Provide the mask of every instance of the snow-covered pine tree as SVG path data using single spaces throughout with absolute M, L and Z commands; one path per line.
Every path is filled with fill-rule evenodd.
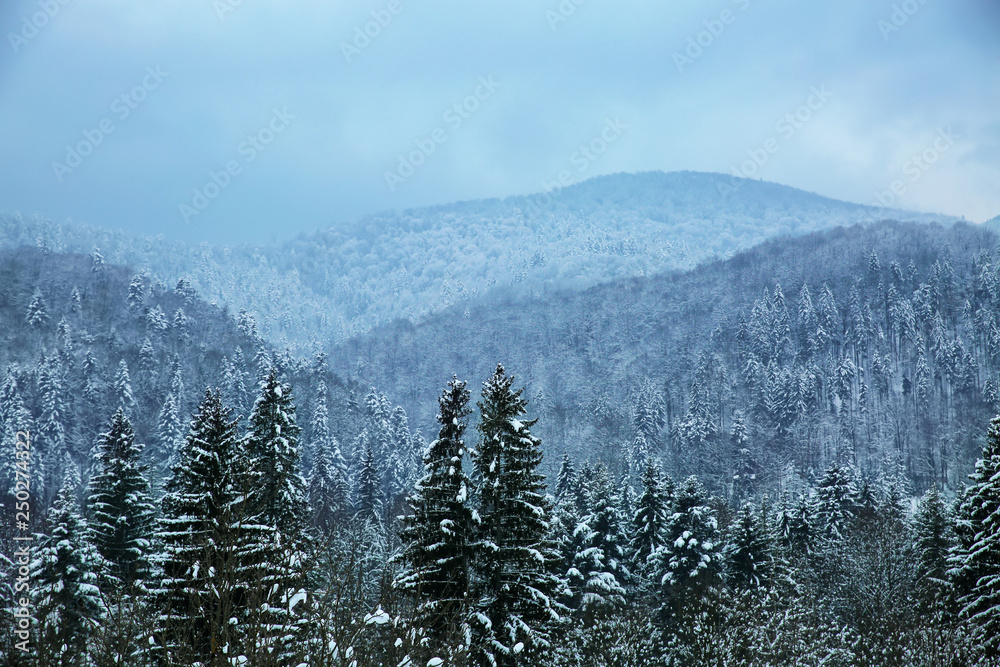
M 171 329 L 179 341 L 183 344 L 189 343 L 190 337 L 190 320 L 186 315 L 182 308 L 178 308 L 175 312 L 172 322 Z
M 397 406 L 393 411 L 388 422 L 390 447 L 388 471 L 388 490 L 392 496 L 397 497 L 404 495 L 411 487 L 423 464 L 421 460 L 423 452 L 416 451 L 413 445 L 413 439 L 410 432 L 406 412 L 401 406 Z
M 637 431 L 635 437 L 626 450 L 625 463 L 631 476 L 638 474 L 638 471 L 644 469 L 649 456 L 649 446 L 645 437 L 642 431 Z
M 296 422 L 294 405 L 290 388 L 279 381 L 276 370 L 272 369 L 261 386 L 250 417 L 250 430 L 246 442 L 252 468 L 250 512 L 282 535 L 286 544 L 299 542 L 309 517 L 305 481 L 299 473 L 299 458 L 298 437 L 301 431 Z
M 996 660 L 1000 653 L 1000 524 L 996 521 L 1000 513 L 1000 415 L 991 421 L 982 456 L 977 462 L 975 471 L 970 477 L 971 482 L 963 499 L 960 519 L 966 521 L 971 529 L 969 543 L 952 556 L 952 576 L 970 585 L 960 598 L 961 616 L 978 630 L 984 654 L 990 660 Z
M 869 280 L 872 285 L 877 285 L 880 279 L 881 267 L 877 251 L 873 248 L 870 253 L 869 257 L 868 274 Z
M 936 485 L 933 485 L 921 499 L 914 521 L 915 545 L 917 565 L 917 587 L 921 598 L 926 607 L 930 608 L 935 603 L 944 599 L 948 589 L 947 573 L 948 565 L 948 556 L 952 546 L 950 518 Z
M 499 364 L 492 377 L 485 382 L 479 407 L 481 442 L 473 456 L 476 477 L 480 482 L 480 509 L 481 527 L 477 548 L 478 599 L 476 660 L 481 664 L 516 665 L 543 655 L 550 646 L 550 629 L 562 619 L 556 598 L 566 586 L 552 571 L 551 564 L 558 560 L 558 553 L 547 541 L 551 509 L 544 496 L 544 477 L 536 471 L 542 459 L 539 440 L 529 433 L 536 420 L 520 420 L 525 413 L 526 401 L 520 397 L 524 389 L 511 390 L 513 380 Z
M 370 445 L 365 451 L 357 481 L 357 513 L 356 517 L 363 521 L 373 521 L 377 522 L 381 521 L 383 502 L 382 498 L 381 477 L 375 459 L 373 450 Z
M 82 443 L 91 443 L 95 441 L 104 425 L 102 414 L 106 409 L 107 403 L 105 398 L 106 384 L 101 376 L 97 360 L 92 350 L 88 348 L 85 352 L 80 380 L 78 403 L 82 412 L 80 416 L 80 438 Z
M 407 500 L 412 512 L 404 517 L 400 536 L 403 544 L 399 559 L 403 566 L 393 585 L 416 602 L 412 623 L 427 640 L 420 658 L 445 656 L 464 640 L 463 624 L 467 621 L 470 600 L 469 591 L 473 552 L 472 547 L 476 526 L 471 505 L 472 483 L 463 470 L 463 459 L 466 454 L 464 432 L 467 424 L 469 393 L 464 382 L 453 377 L 440 397 L 437 419 L 441 425 L 437 440 L 431 443 L 424 457 L 424 474 Z
M 142 402 L 144 408 L 149 401 L 149 397 L 158 385 L 158 372 L 159 366 L 156 349 L 148 335 L 143 341 L 139 351 L 139 366 L 138 383 L 140 390 L 140 394 L 145 398 Z
M 337 527 L 342 526 L 350 515 L 349 490 L 342 472 L 330 462 L 326 444 L 320 443 L 315 451 L 312 469 L 307 483 L 312 525 L 322 538 L 329 538 Z
M 665 424 L 665 405 L 661 394 L 651 380 L 645 379 L 636 390 L 635 401 L 632 412 L 635 431 L 642 434 L 643 438 L 648 447 L 654 448 L 660 443 L 659 434 Z
M 616 505 L 617 496 L 606 468 L 601 464 L 596 469 L 588 490 L 590 512 L 579 522 L 575 531 L 580 544 L 573 563 L 572 574 L 576 584 L 579 609 L 583 612 L 585 623 L 589 623 L 596 617 L 608 614 L 621 607 L 625 600 L 626 586 L 630 584 L 632 576 L 628 566 L 627 549 L 627 538 L 622 528 L 623 520 Z
M 788 556 L 795 558 L 810 556 L 814 554 L 819 536 L 819 532 L 816 527 L 815 513 L 813 504 L 808 496 L 803 493 L 799 495 L 793 506 L 787 503 L 787 499 L 784 500 L 778 514 L 777 531 L 778 544 L 784 549 Z
M 316 397 L 311 418 L 309 424 L 309 444 L 303 453 L 303 459 L 309 470 L 313 466 L 316 454 L 321 447 L 326 448 L 329 463 L 331 436 L 329 424 L 328 391 L 325 381 L 320 380 L 316 392 Z
M 155 442 L 155 446 L 150 448 L 147 454 L 147 459 L 152 467 L 154 482 L 159 487 L 159 481 L 165 478 L 167 472 L 176 461 L 176 457 L 184 441 L 184 427 L 182 421 L 177 399 L 173 392 L 168 392 L 158 417 Z
M 39 487 L 44 489 L 43 502 L 49 502 L 65 473 L 60 467 L 66 450 L 66 415 L 62 374 L 57 359 L 54 354 L 51 359 L 42 358 L 37 368 L 38 378 L 38 390 L 41 395 L 41 414 L 38 421 L 38 436 L 35 440 L 37 456 L 36 465 L 39 472 L 45 476 L 45 483 Z
M 558 561 L 552 564 L 552 570 L 560 577 L 566 580 L 567 584 L 573 579 L 578 583 L 582 581 L 582 574 L 573 571 L 573 566 L 576 555 L 582 546 L 581 537 L 576 531 L 582 517 L 580 513 L 574 496 L 570 495 L 557 501 L 552 510 L 550 523 L 549 540 L 557 551 L 559 556 Z M 567 589 L 567 595 L 563 601 L 568 605 L 573 603 L 571 596 L 572 590 Z
M 136 314 L 140 313 L 143 307 L 145 300 L 145 287 L 142 275 L 134 275 L 130 282 L 126 299 L 127 305 L 130 311 Z
M 365 411 L 366 416 L 370 423 L 388 422 L 390 415 L 388 404 L 387 397 L 377 391 L 376 387 L 372 387 L 364 399 Z
M 132 583 L 141 583 L 149 574 L 150 541 L 152 537 L 155 509 L 150 498 L 149 484 L 145 476 L 146 467 L 140 464 L 141 446 L 136 443 L 133 427 L 120 407 L 111 419 L 107 431 L 100 437 L 98 458 L 99 470 L 90 481 L 88 506 L 93 542 L 104 559 L 111 580 L 127 589 Z
M 38 637 L 34 644 L 35 650 L 55 664 L 78 666 L 89 665 L 88 639 L 99 622 L 103 611 L 98 580 L 102 560 L 90 539 L 86 522 L 80 513 L 77 498 L 80 485 L 79 471 L 72 466 L 66 473 L 63 483 L 48 515 L 49 533 L 45 536 L 40 536 L 30 568 L 34 616 L 38 624 Z
M 247 511 L 253 523 L 266 527 L 266 543 L 257 545 L 256 576 L 268 585 L 259 591 L 260 615 L 255 619 L 259 627 L 254 642 L 254 651 L 274 651 L 272 658 L 282 656 L 281 661 L 290 660 L 295 651 L 293 637 L 304 630 L 303 619 L 297 617 L 288 606 L 288 600 L 304 587 L 304 566 L 308 548 L 307 529 L 310 519 L 307 484 L 299 472 L 299 451 L 298 438 L 301 431 L 296 422 L 296 411 L 290 387 L 279 380 L 277 370 L 272 367 L 261 385 L 250 416 L 250 431 L 245 439 L 250 469 L 250 484 Z
M 115 408 L 119 407 L 124 409 L 126 415 L 130 415 L 134 414 L 136 403 L 133 395 L 129 373 L 126 362 L 123 358 L 119 364 L 114 381 L 114 392 Z
M 691 607 L 700 608 L 720 585 L 722 572 L 722 555 L 719 546 L 718 522 L 715 513 L 709 506 L 707 493 L 696 477 L 690 476 L 677 490 L 673 510 L 666 524 L 665 544 L 656 551 L 652 558 L 656 565 L 656 572 L 662 600 L 661 615 L 669 622 L 683 616 Z
M 170 375 L 171 379 L 170 388 L 170 393 L 174 396 L 178 413 L 184 422 L 186 416 L 192 413 L 190 407 L 183 377 L 182 363 L 179 355 L 175 355 L 171 363 L 171 368 Z
M 106 269 L 105 259 L 99 249 L 95 246 L 90 255 L 91 263 L 91 271 L 96 276 L 103 276 Z
M 823 534 L 830 539 L 838 540 L 846 535 L 857 503 L 857 492 L 849 469 L 834 460 L 826 470 L 817 485 L 818 503 L 818 517 Z
M 665 543 L 665 527 L 671 512 L 671 500 L 660 467 L 654 460 L 649 460 L 641 478 L 642 490 L 632 521 L 632 538 L 630 546 L 630 553 L 633 572 L 644 582 L 644 587 L 653 583 L 653 565 L 649 558 Z
M 36 288 L 26 311 L 25 318 L 25 322 L 33 328 L 40 329 L 46 325 L 49 319 L 48 310 L 43 296 L 41 290 Z
M 567 497 L 574 489 L 576 482 L 576 472 L 570 456 L 568 452 L 564 452 L 560 465 L 556 480 L 555 496 L 557 500 L 561 500 Z
M 245 373 L 237 367 L 236 363 L 224 356 L 221 366 L 221 374 L 220 387 L 223 394 L 223 400 L 234 408 L 238 415 L 246 416 L 249 407 Z
M 631 480 L 631 475 L 627 474 L 623 474 L 618 481 L 615 488 L 620 491 L 616 495 L 616 508 L 621 518 L 621 528 L 626 540 L 626 547 L 630 544 L 632 535 L 631 530 L 631 520 L 634 515 L 637 504 L 636 492 Z M 625 552 L 628 553 L 628 547 Z
M 164 576 L 161 586 L 154 589 L 159 615 L 150 651 L 161 656 L 166 649 L 176 660 L 205 661 L 215 665 L 222 655 L 239 656 L 246 645 L 244 632 L 256 615 L 263 593 L 270 590 L 271 583 L 261 578 L 259 565 L 272 555 L 269 551 L 270 528 L 256 523 L 247 506 L 249 466 L 232 412 L 224 406 L 218 392 L 207 391 L 193 419 L 162 503 L 164 514 L 156 535 L 163 547 L 161 559 Z
M 767 529 L 749 502 L 743 505 L 731 529 L 731 533 L 725 549 L 725 556 L 729 582 L 738 589 L 758 588 L 768 584 L 775 567 L 774 549 Z
M 733 497 L 738 503 L 755 495 L 758 482 L 757 481 L 758 465 L 751 452 L 749 438 L 749 432 L 742 413 L 737 412 L 734 416 L 730 435 L 730 439 L 733 461 Z

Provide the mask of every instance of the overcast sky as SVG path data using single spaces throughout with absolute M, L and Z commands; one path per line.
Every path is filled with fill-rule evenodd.
M 870 203 L 896 185 L 895 206 L 986 219 L 1000 213 L 1000 3 L 996 0 L 847 0 L 811 2 L 776 0 L 621 0 L 367 0 L 349 3 L 314 0 L 45 0 L 0 2 L 0 209 L 189 240 L 234 242 L 277 239 L 388 209 L 539 191 L 563 172 L 573 181 L 613 172 L 694 170 L 742 173 L 855 202 Z

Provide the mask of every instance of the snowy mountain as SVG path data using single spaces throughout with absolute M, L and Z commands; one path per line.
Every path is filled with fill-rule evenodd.
M 799 234 L 885 218 L 950 224 L 953 219 L 942 216 L 878 209 L 842 202 L 776 184 L 715 174 L 651 172 L 598 177 L 555 193 L 474 201 L 375 215 L 273 245 L 220 247 L 183 245 L 158 238 L 138 238 L 95 228 L 10 215 L 0 220 L 0 248 L 33 245 L 55 251 L 89 253 L 97 246 L 110 262 L 146 270 L 169 285 L 185 276 L 206 300 L 255 313 L 264 335 L 279 344 L 306 345 L 313 340 L 342 340 L 399 317 L 416 320 L 464 300 L 491 292 L 522 294 L 541 289 L 580 289 L 615 279 L 691 267 L 714 256 L 724 258 L 774 236 Z

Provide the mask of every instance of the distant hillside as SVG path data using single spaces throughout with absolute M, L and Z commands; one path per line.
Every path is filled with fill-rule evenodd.
M 754 455 L 777 487 L 784 470 L 807 476 L 835 457 L 848 456 L 869 472 L 898 459 L 918 487 L 936 479 L 954 489 L 981 449 L 976 439 L 997 407 L 1000 385 L 1000 265 L 997 261 L 997 235 L 964 222 L 950 227 L 885 222 L 772 241 L 689 272 L 623 280 L 577 292 L 564 291 L 453 308 L 416 325 L 400 321 L 332 350 L 333 369 L 383 388 L 421 422 L 433 415 L 435 392 L 454 373 L 477 384 L 500 361 L 527 386 L 530 417 L 542 417 L 538 428 L 551 453 L 567 450 L 584 459 L 632 447 L 644 422 L 645 446 L 666 457 L 676 474 L 696 473 L 724 492 L 733 462 L 728 436 L 736 415 L 744 415 L 754 442 Z
M 174 437 L 183 437 L 191 414 L 208 387 L 220 387 L 228 405 L 245 418 L 254 399 L 261 366 L 273 362 L 297 387 L 300 407 L 309 415 L 319 381 L 326 382 L 332 417 L 330 425 L 339 434 L 347 434 L 348 403 L 356 388 L 349 388 L 328 373 L 325 363 L 312 366 L 276 351 L 257 334 L 252 318 L 235 319 L 226 308 L 205 304 L 186 283 L 170 286 L 97 257 L 24 248 L 14 251 L 0 249 L 0 445 L 0 505 L 6 497 L 14 452 L 8 441 L 19 428 L 33 431 L 37 454 L 34 470 L 44 503 L 50 500 L 60 482 L 67 455 L 87 474 L 95 441 L 118 406 L 126 405 L 139 441 L 147 445 L 148 458 L 163 470 L 176 442 L 165 430 L 165 411 L 168 394 L 173 396 Z
M 143 268 L 170 284 L 186 276 L 206 300 L 255 313 L 265 336 L 279 345 L 309 343 L 312 339 L 342 340 L 400 316 L 416 320 L 461 301 L 498 288 L 523 294 L 540 289 L 582 288 L 619 278 L 689 268 L 710 257 L 725 257 L 772 237 L 805 233 L 890 216 L 901 220 L 953 222 L 942 216 L 876 209 L 834 200 L 784 186 L 715 174 L 655 172 L 598 177 L 556 193 L 468 202 L 376 215 L 270 246 L 188 246 L 158 238 L 133 238 L 117 232 L 10 216 L 0 221 L 0 248 L 32 245 L 59 252 L 89 252 L 97 246 L 110 262 Z

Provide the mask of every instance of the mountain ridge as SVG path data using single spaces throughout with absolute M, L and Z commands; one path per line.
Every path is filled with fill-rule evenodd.
M 263 333 L 277 345 L 302 349 L 326 340 L 343 340 L 398 317 L 416 320 L 499 287 L 515 291 L 565 287 L 579 289 L 618 278 L 693 267 L 706 258 L 728 255 L 775 236 L 806 233 L 834 226 L 881 219 L 895 213 L 901 219 L 951 224 L 953 217 L 875 209 L 776 184 L 699 172 L 647 172 L 601 176 L 570 186 L 544 200 L 539 194 L 453 203 L 368 216 L 346 224 L 296 236 L 281 243 L 222 246 L 189 245 L 159 237 L 141 238 L 91 227 L 10 216 L 0 219 L 0 248 L 33 245 L 58 251 L 90 252 L 96 246 L 113 263 L 134 266 L 169 284 L 187 278 L 207 300 L 255 313 Z

